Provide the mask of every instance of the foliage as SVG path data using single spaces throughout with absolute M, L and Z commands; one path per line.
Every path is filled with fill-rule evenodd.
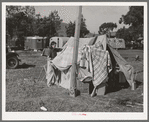
M 130 34 L 130 29 L 128 28 L 122 27 L 124 28 L 121 28 L 117 31 L 116 36 L 118 38 L 123 38 L 125 41 L 127 43 L 131 41 L 133 37 L 134 36 Z
M 33 18 L 34 20 L 35 11 L 34 7 L 26 6 L 25 7 L 19 6 L 7 6 L 6 9 L 6 30 L 7 34 L 9 34 L 12 38 L 15 34 L 16 35 L 18 36 L 16 37 L 25 36 L 29 34 L 31 35 L 33 31 L 32 31 L 31 27 L 32 27 Z
M 106 23 L 103 23 L 99 28 L 99 29 L 98 33 L 101 34 L 106 34 L 110 32 L 111 30 L 112 32 L 114 28 L 117 28 L 117 24 L 115 23 L 110 22 Z
M 74 36 L 75 30 L 75 22 L 71 22 L 71 20 L 69 24 L 68 22 L 68 26 L 66 28 L 66 32 L 68 37 Z
M 30 36 L 37 36 L 35 35 L 42 36 L 46 36 L 50 38 L 51 36 L 55 36 L 57 34 L 57 30 L 59 30 L 62 19 L 60 19 L 60 18 L 57 11 L 54 11 L 50 13 L 48 17 L 44 17 L 42 18 L 40 14 L 35 15 L 35 8 L 30 6 L 7 6 L 6 9 L 6 29 L 7 35 L 9 35 L 12 40 L 15 39 L 22 39 L 23 37 Z
M 25 36 L 29 36 L 33 34 L 32 24 L 34 19 L 35 11 L 34 7 L 28 6 L 6 6 L 6 33 L 7 37 L 6 42 L 10 44 L 12 39 L 16 41 L 16 45 L 19 46 L 23 46 L 24 42 L 23 44 L 24 38 Z
M 143 20 L 144 16 L 143 9 L 144 11 L 143 6 L 131 6 L 130 5 L 129 10 L 126 15 L 122 15 L 122 16 L 119 21 L 120 24 L 123 23 L 127 25 L 129 25 L 129 29 L 127 30 L 131 39 L 128 40 L 136 40 L 139 36 L 143 36 Z M 127 36 L 126 34 L 125 36 Z
M 89 30 L 88 30 L 85 22 L 86 20 L 83 16 L 82 14 L 81 20 L 80 33 L 80 37 L 82 38 L 87 34 L 89 33 Z M 66 32 L 68 37 L 74 36 L 75 30 L 75 21 L 73 22 L 70 21 L 70 22 L 66 28 Z
M 122 16 L 119 21 L 121 24 L 123 21 L 124 24 L 128 24 L 134 27 L 140 25 L 144 24 L 143 23 L 143 16 L 144 18 L 143 13 L 143 6 L 131 6 L 130 5 L 129 10 L 126 15 L 122 15 Z
M 46 36 L 50 38 L 51 37 L 57 35 L 57 32 L 60 28 L 60 24 L 61 26 L 62 18 L 61 20 L 58 14 L 58 11 L 54 11 L 50 13 L 48 17 L 41 18 L 40 14 L 36 16 L 38 17 L 36 20 L 36 24 L 37 28 L 36 26 L 37 29 L 35 33 L 36 35 L 43 36 L 43 37 Z
M 32 6 L 6 6 L 6 16 L 9 17 L 13 17 L 14 15 L 22 12 L 28 16 L 34 16 L 35 14 L 35 8 Z

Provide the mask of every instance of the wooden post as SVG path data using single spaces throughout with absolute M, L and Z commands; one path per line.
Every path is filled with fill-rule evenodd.
M 78 8 L 78 14 L 75 26 L 75 35 L 74 42 L 73 53 L 72 66 L 71 71 L 71 75 L 70 90 L 70 96 L 75 97 L 76 97 L 77 88 L 76 87 L 76 75 L 77 65 L 78 51 L 79 39 L 80 35 L 80 31 L 81 19 L 82 8 L 80 5 Z

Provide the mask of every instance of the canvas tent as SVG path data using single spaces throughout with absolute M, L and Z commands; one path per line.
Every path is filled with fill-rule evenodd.
M 107 42 L 110 46 L 114 48 L 114 49 L 125 48 L 125 40 L 120 38 L 108 38 L 108 42 Z
M 105 84 L 109 82 L 110 76 L 109 74 L 113 72 L 115 69 L 116 65 L 118 65 L 120 69 L 120 70 L 124 75 L 130 86 L 134 83 L 133 78 L 133 67 L 126 62 L 115 49 L 114 49 L 107 43 L 107 39 L 106 35 L 102 35 L 97 37 L 80 39 L 79 40 L 78 58 L 77 65 L 77 75 L 78 73 L 77 79 L 79 82 L 92 82 L 94 87 L 92 91 L 91 96 L 94 96 L 98 89 L 101 84 Z M 63 50 L 51 61 L 48 61 L 47 66 L 47 75 L 46 73 L 47 85 L 49 86 L 53 84 L 58 84 L 63 87 L 70 90 L 71 70 L 72 59 L 73 47 L 74 39 L 72 36 L 64 46 Z M 91 79 L 88 81 L 86 81 L 86 79 Z

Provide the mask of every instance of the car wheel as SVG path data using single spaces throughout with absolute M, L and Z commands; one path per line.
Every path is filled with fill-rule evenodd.
M 15 69 L 19 64 L 18 58 L 16 57 L 9 57 L 7 60 L 7 65 L 6 63 L 7 67 L 7 68 L 11 69 Z

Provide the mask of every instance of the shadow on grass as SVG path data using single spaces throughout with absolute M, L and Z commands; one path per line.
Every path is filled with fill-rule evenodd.
M 106 92 L 106 94 L 119 91 L 122 89 L 119 87 L 107 87 Z
M 130 84 L 129 86 L 128 82 L 121 84 L 120 83 L 114 87 L 108 86 L 106 90 L 106 94 L 119 91 L 122 89 L 126 89 L 130 87 Z M 136 84 L 136 88 L 137 88 L 144 83 L 141 82 L 136 80 L 135 79 Z
M 130 87 L 128 83 L 128 82 L 124 83 L 119 83 L 114 86 L 109 86 L 111 85 L 107 86 L 106 93 L 106 94 L 119 91 L 122 89 L 126 89 Z
M 35 67 L 37 65 L 28 65 L 30 64 L 23 63 L 23 64 L 18 66 L 17 69 L 27 68 L 31 67 Z

